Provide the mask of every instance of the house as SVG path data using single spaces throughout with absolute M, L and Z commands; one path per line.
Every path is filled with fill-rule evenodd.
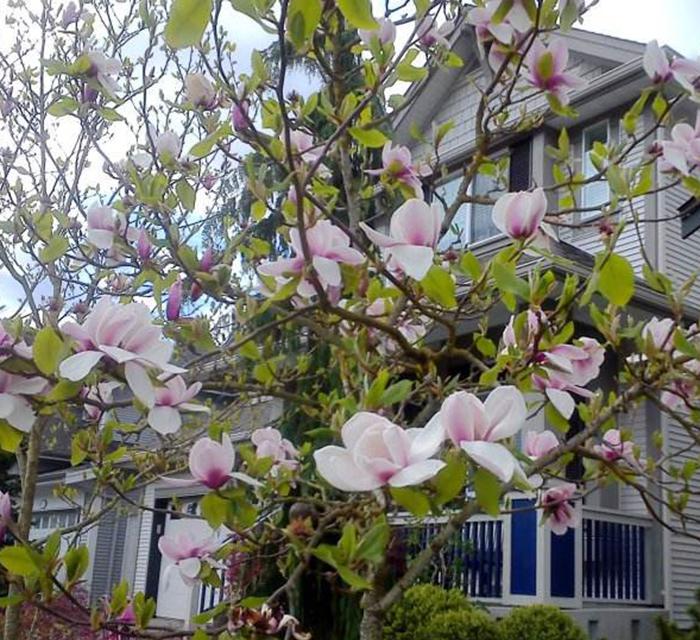
M 700 536 L 700 528 L 691 521 L 681 521 L 664 509 L 658 515 L 672 527 L 666 528 L 650 516 L 636 490 L 612 485 L 591 490 L 581 507 L 582 525 L 559 538 L 540 526 L 529 496 L 512 494 L 512 512 L 498 518 L 478 517 L 470 520 L 442 554 L 431 578 L 447 585 L 457 586 L 499 614 L 519 604 L 550 603 L 563 607 L 582 624 L 592 639 L 639 640 L 655 638 L 654 619 L 666 614 L 683 625 L 689 621 L 686 611 L 700 582 L 700 542 L 679 530 L 685 527 Z M 542 126 L 526 136 L 515 134 L 502 140 L 495 155 L 508 158 L 511 190 L 551 183 L 552 161 L 544 149 L 556 143 L 558 128 L 566 124 L 585 176 L 594 170 L 586 155 L 595 142 L 620 137 L 619 119 L 649 81 L 642 68 L 643 44 L 573 29 L 564 36 L 571 53 L 570 66 L 587 80 L 587 86 L 571 97 L 580 119 L 573 123 L 546 112 L 544 100 L 528 103 L 528 110 L 542 112 Z M 107 593 L 111 585 L 125 578 L 137 589 L 158 597 L 157 617 L 185 620 L 195 610 L 207 609 L 220 597 L 210 589 L 192 590 L 181 584 L 164 580 L 165 566 L 155 545 L 160 534 L 177 532 L 178 520 L 161 512 L 177 494 L 183 509 L 196 513 L 196 495 L 158 482 L 132 497 L 144 510 L 122 506 L 111 511 L 83 536 L 94 560 L 87 580 L 93 600 Z M 472 31 L 464 29 L 451 42 L 465 62 L 465 67 L 439 70 L 429 75 L 412 104 L 397 120 L 397 142 L 411 146 L 416 157 L 430 152 L 409 135 L 415 127 L 429 135 L 432 125 L 453 120 L 456 126 L 445 136 L 440 157 L 455 171 L 435 188 L 444 196 L 455 192 L 458 168 L 474 151 L 474 118 L 484 72 Z M 639 278 L 629 313 L 640 320 L 668 314 L 667 301 L 642 280 L 643 255 L 678 284 L 686 280 L 697 267 L 700 250 L 700 233 L 683 238 L 677 213 L 689 195 L 678 186 L 638 198 L 639 222 L 624 229 L 618 248 L 631 262 Z M 56 526 L 71 525 L 90 501 L 91 511 L 109 503 L 111 496 L 91 497 L 92 482 L 86 470 L 58 462 L 42 475 L 36 498 L 32 537 L 39 538 Z M 650 404 L 642 404 L 620 421 L 620 426 L 631 431 L 643 454 L 655 454 L 656 432 L 663 436 L 663 454 L 677 454 L 680 460 L 696 460 L 690 452 L 691 439 L 684 429 Z M 466 205 L 460 210 L 452 240 L 466 242 L 478 257 L 488 255 L 508 244 L 491 225 L 489 206 Z M 562 230 L 552 248 L 568 265 L 551 267 L 563 277 L 568 272 L 589 273 L 593 254 L 602 248 L 598 228 L 593 224 L 585 228 Z M 279 404 L 265 403 L 240 422 L 237 432 L 242 439 L 253 426 L 267 425 L 279 415 Z M 592 208 L 607 200 L 607 185 L 598 182 L 582 189 L 583 204 Z M 437 521 L 406 533 L 406 548 L 424 545 Z M 689 321 L 697 319 L 700 308 L 700 287 L 692 286 L 684 309 Z M 700 518 L 700 482 L 691 479 L 692 495 L 685 511 Z M 485 194 L 497 188 L 487 177 L 478 176 L 475 194 Z M 647 107 L 638 121 L 640 134 L 650 126 L 653 115 Z M 609 363 L 599 385 L 612 384 L 615 363 Z M 585 313 L 575 318 L 580 333 L 591 333 Z M 665 473 L 661 479 L 671 493 L 681 481 Z M 525 429 L 545 429 L 542 415 L 530 420 Z M 506 323 L 507 312 L 492 318 L 494 332 Z M 72 488 L 64 498 L 53 494 L 58 483 Z M 643 145 L 627 160 L 634 164 L 644 152 Z M 657 130 L 649 140 L 662 138 L 665 132 Z M 685 104 L 689 120 L 695 107 Z M 594 212 L 586 221 L 595 222 Z
M 86 545 L 90 553 L 91 562 L 84 581 L 92 602 L 109 595 L 114 585 L 126 579 L 134 592 L 139 591 L 157 599 L 156 617 L 176 621 L 189 621 L 191 616 L 212 606 L 222 597 L 218 590 L 208 587 L 190 587 L 181 580 L 177 571 L 167 572 L 168 560 L 163 558 L 156 545 L 162 534 L 176 535 L 183 521 L 167 513 L 176 498 L 178 511 L 196 515 L 199 499 L 204 493 L 201 487 L 182 488 L 158 480 L 124 497 L 97 492 L 89 465 L 70 466 L 70 440 L 59 430 L 52 438 L 50 449 L 42 458 L 40 474 L 36 492 L 30 540 L 41 540 L 58 528 L 70 527 L 89 514 L 102 514 L 93 526 L 83 530 L 78 540 L 69 532 L 62 538 L 62 552 L 74 543 Z M 263 399 L 236 412 L 230 433 L 233 442 L 246 441 L 253 429 L 274 424 L 281 414 L 281 404 L 273 399 Z M 145 450 L 157 447 L 157 435 L 149 428 L 140 433 L 137 446 Z M 117 420 L 126 423 L 136 423 L 140 417 L 131 407 L 117 409 Z M 205 521 L 199 520 L 204 536 L 211 532 Z
M 626 486 L 585 487 L 589 492 L 580 508 L 582 525 L 561 537 L 538 525 L 538 513 L 523 508 L 533 504 L 525 495 L 512 494 L 512 513 L 499 518 L 479 517 L 468 522 L 435 563 L 431 579 L 460 588 L 499 615 L 515 604 L 550 603 L 567 609 L 593 639 L 635 640 L 656 638 L 654 619 L 665 614 L 682 626 L 690 622 L 687 611 L 700 584 L 700 527 L 694 519 L 700 517 L 700 481 L 694 477 L 688 485 L 697 493 L 690 498 L 682 520 L 660 507 L 658 517 L 671 525 L 667 528 L 650 515 L 638 492 Z M 586 86 L 571 95 L 571 103 L 580 117 L 571 121 L 548 111 L 543 97 L 525 102 L 528 114 L 542 114 L 541 126 L 528 133 L 506 135 L 490 153 L 492 161 L 507 157 L 509 191 L 553 184 L 551 157 L 545 152 L 548 145 L 556 147 L 559 129 L 565 125 L 581 171 L 587 178 L 597 172 L 588 155 L 595 142 L 621 140 L 620 119 L 650 82 L 642 67 L 644 44 L 575 29 L 561 35 L 570 49 L 569 69 L 586 80 Z M 430 141 L 432 128 L 451 120 L 454 124 L 440 147 L 441 161 L 453 170 L 434 189 L 438 196 L 454 197 L 461 178 L 459 170 L 475 151 L 475 114 L 487 73 L 471 29 L 464 28 L 452 38 L 451 47 L 465 62 L 464 68 L 438 69 L 414 88 L 414 103 L 397 118 L 397 142 L 410 147 L 415 159 L 426 160 L 432 149 L 411 134 L 417 130 Z M 679 285 L 692 275 L 700 262 L 700 234 L 691 235 L 697 204 L 680 185 L 635 199 L 639 220 L 626 226 L 615 249 L 630 261 L 638 278 L 635 295 L 627 312 L 638 321 L 669 315 L 668 302 L 643 281 L 644 258 Z M 561 260 L 548 266 L 562 277 L 571 272 L 585 276 L 593 266 L 593 254 L 603 249 L 595 208 L 609 200 L 608 183 L 599 181 L 583 187 L 578 202 L 594 211 L 576 214 L 576 220 L 591 223 L 584 228 L 561 228 L 549 249 L 569 263 L 563 269 Z M 632 432 L 644 455 L 656 453 L 657 433 L 663 437 L 662 454 L 676 456 L 675 466 L 698 459 L 689 447 L 694 442 L 684 428 L 647 402 L 619 420 L 619 426 Z M 509 243 L 491 223 L 491 206 L 465 203 L 458 212 L 447 242 L 458 242 L 469 247 L 478 258 L 491 255 Z M 653 130 L 625 161 L 637 165 L 654 141 L 668 138 L 668 130 Z M 472 195 L 496 195 L 505 189 L 488 176 L 478 175 L 471 188 Z M 688 324 L 697 321 L 700 307 L 700 285 L 690 286 L 684 309 Z M 419 533 L 407 533 L 407 547 L 421 548 L 439 523 L 427 523 Z M 671 469 L 656 474 L 670 495 L 682 485 Z M 643 136 L 655 119 L 648 105 L 638 120 L 636 135 Z M 603 388 L 613 383 L 614 363 L 607 363 L 596 386 Z M 585 313 L 577 314 L 577 335 L 594 335 Z M 693 123 L 698 105 L 682 102 L 679 115 Z M 509 315 L 506 311 L 490 319 L 495 334 L 499 334 Z M 545 420 L 541 415 L 527 423 L 526 429 L 544 430 Z M 549 211 L 557 211 L 558 198 L 549 194 Z M 653 178 L 657 186 L 668 179 L 658 172 Z M 645 487 L 654 494 L 658 485 Z M 533 263 L 520 265 L 522 273 Z

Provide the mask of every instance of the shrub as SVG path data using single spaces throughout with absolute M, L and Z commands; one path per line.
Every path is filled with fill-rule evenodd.
M 582 629 L 576 624 L 570 616 L 553 606 L 534 605 L 515 609 L 507 616 L 501 620 L 500 625 L 502 640 L 586 640 L 586 636 Z
M 446 590 L 436 586 L 424 584 L 415 586 L 408 589 L 401 600 L 388 610 L 385 621 L 384 632 L 384 640 L 428 640 L 431 636 L 426 636 L 425 627 L 438 615 L 453 611 L 470 610 L 471 606 L 462 592 L 456 589 Z
M 501 640 L 500 626 L 487 612 L 471 608 L 464 610 L 454 610 L 439 614 L 425 626 L 426 635 L 419 640 Z

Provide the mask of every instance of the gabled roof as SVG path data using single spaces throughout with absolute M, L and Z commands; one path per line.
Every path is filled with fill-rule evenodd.
M 609 70 L 591 81 L 584 89 L 572 95 L 572 105 L 576 107 L 583 101 L 591 98 L 596 91 L 604 87 L 606 92 L 612 84 L 616 91 L 614 95 L 608 92 L 607 109 L 613 98 L 622 103 L 632 92 L 632 87 L 625 87 L 626 82 L 646 83 L 642 63 L 645 45 L 638 42 L 579 29 L 574 29 L 556 34 L 565 41 L 572 57 L 584 58 Z M 464 67 L 451 69 L 435 68 L 423 81 L 413 84 L 407 94 L 407 98 L 415 102 L 398 115 L 394 122 L 398 142 L 405 144 L 410 143 L 410 128 L 414 122 L 422 131 L 426 129 L 460 78 L 479 69 L 484 64 L 479 53 L 473 28 L 464 23 L 461 28 L 451 39 L 451 49 L 464 60 Z M 676 53 L 671 49 L 666 47 L 667 52 Z M 618 70 L 623 73 L 614 74 Z

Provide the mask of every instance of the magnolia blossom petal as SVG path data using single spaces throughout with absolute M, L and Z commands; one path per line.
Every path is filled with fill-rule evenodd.
M 475 463 L 490 472 L 502 481 L 507 482 L 511 480 L 515 471 L 516 465 L 516 461 L 512 453 L 504 446 L 498 443 L 481 441 L 473 441 L 471 442 L 462 442 L 460 446 Z
M 403 272 L 408 276 L 419 281 L 423 279 L 426 275 L 433 263 L 434 251 L 432 247 L 409 245 L 396 245 L 390 249 L 391 255 Z
M 428 459 L 409 465 L 405 467 L 390 478 L 388 484 L 395 487 L 400 487 L 418 485 L 435 476 L 440 470 L 446 466 L 445 462 L 440 460 Z
M 392 247 L 400 242 L 388 235 L 379 232 L 373 229 L 363 222 L 359 222 L 360 226 L 371 241 L 377 246 L 385 248 Z
M 569 419 L 573 413 L 575 408 L 575 402 L 572 396 L 568 392 L 557 389 L 547 388 L 545 392 L 548 398 L 557 410 L 564 418 Z
M 155 390 L 148 374 L 144 367 L 132 361 L 126 363 L 124 370 L 126 380 L 131 390 L 134 394 L 146 407 L 151 408 L 155 405 Z
M 342 491 L 369 491 L 379 488 L 383 483 L 380 479 L 369 474 L 357 465 L 349 451 L 341 447 L 331 445 L 322 448 L 313 453 L 318 473 L 331 485 Z
M 424 427 L 420 429 L 410 429 L 406 431 L 412 438 L 410 449 L 412 458 L 427 458 L 433 456 L 439 449 L 445 438 L 445 433 L 444 428 L 440 419 L 440 414 L 438 411 Z
M 321 279 L 331 286 L 340 286 L 342 282 L 341 273 L 339 265 L 336 261 L 317 255 L 312 258 L 312 263 L 316 271 Z
M 186 558 L 178 562 L 178 568 L 182 576 L 191 580 L 196 579 L 201 569 L 201 561 L 197 558 Z
M 103 358 L 104 354 L 97 351 L 83 351 L 69 357 L 60 363 L 59 370 L 60 376 L 72 381 L 79 381 L 87 376 L 98 362 Z
M 495 388 L 489 395 L 484 404 L 484 408 L 489 420 L 489 424 L 492 425 L 489 434 L 489 440 L 500 440 L 516 434 L 521 428 L 527 417 L 527 408 L 523 395 L 516 387 L 506 385 Z
M 164 435 L 175 433 L 181 428 L 182 420 L 179 411 L 173 407 L 163 406 L 157 406 L 150 409 L 148 416 L 148 424 L 155 430 Z

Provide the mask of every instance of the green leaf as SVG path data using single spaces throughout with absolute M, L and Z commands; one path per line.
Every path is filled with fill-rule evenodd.
M 33 356 L 35 364 L 41 373 L 48 376 L 54 373 L 62 356 L 63 348 L 63 342 L 56 332 L 50 327 L 45 327 L 37 333 L 33 346 Z
M 24 598 L 23 594 L 17 594 L 10 596 L 6 596 L 0 597 L 0 608 L 5 608 L 23 602 Z
M 500 290 L 506 293 L 513 293 L 528 301 L 530 295 L 530 291 L 528 283 L 516 275 L 514 265 L 507 265 L 497 261 L 492 263 L 492 271 L 496 284 Z
M 608 257 L 600 271 L 600 276 L 598 280 L 598 291 L 613 304 L 620 306 L 626 305 L 633 296 L 635 288 L 634 282 L 635 278 L 633 269 L 629 262 L 625 257 L 613 253 Z
M 78 394 L 82 387 L 82 382 L 74 382 L 67 380 L 60 380 L 51 390 L 46 397 L 47 400 L 51 402 L 57 402 L 69 399 L 74 397 Z
M 372 15 L 372 9 L 370 0 L 336 0 L 336 4 L 348 22 L 353 26 L 358 29 L 372 30 L 377 29 L 379 25 Z
M 322 14 L 322 5 L 321 0 L 291 0 L 288 5 L 287 26 L 287 33 L 293 45 L 298 49 L 303 49 L 308 41 L 310 40 L 318 25 Z
M 462 491 L 466 482 L 468 466 L 464 455 L 459 452 L 454 452 L 447 459 L 447 464 L 434 478 L 433 483 L 436 488 L 436 501 L 441 505 L 447 503 L 459 495 Z
M 174 49 L 179 49 L 199 44 L 209 21 L 212 8 L 212 0 L 174 0 L 170 12 L 164 33 L 167 44 Z
M 425 516 L 430 510 L 430 502 L 427 496 L 423 493 L 416 489 L 408 487 L 391 487 L 390 492 L 392 497 L 396 503 L 417 517 Z
M 460 269 L 471 276 L 473 280 L 477 280 L 481 275 L 482 271 L 480 262 L 470 250 L 462 255 L 459 264 Z
M 218 129 L 196 144 L 190 149 L 189 154 L 195 158 L 200 158 L 205 156 L 211 152 L 214 145 L 219 141 L 232 133 L 232 129 L 230 123 L 228 122 L 220 126 Z
M 12 574 L 25 577 L 37 574 L 39 570 L 29 551 L 26 547 L 18 546 L 8 546 L 0 550 L 0 563 Z
M 439 266 L 433 265 L 421 282 L 424 293 L 433 301 L 448 309 L 454 309 L 457 305 L 455 283 L 450 274 Z
M 191 211 L 195 208 L 196 196 L 195 190 L 193 188 L 185 179 L 180 179 L 176 185 L 176 192 L 179 200 L 183 207 L 189 211 Z
M 79 579 L 86 571 L 89 565 L 89 553 L 86 546 L 81 546 L 79 547 L 70 549 L 65 555 L 64 560 L 66 571 L 66 576 L 69 583 L 72 583 Z
M 229 513 L 229 502 L 215 493 L 209 493 L 200 500 L 200 506 L 202 515 L 213 529 L 217 529 L 227 520 Z
M 498 516 L 500 512 L 500 508 L 501 484 L 498 478 L 483 468 L 479 468 L 476 472 L 474 476 L 473 484 L 477 502 L 484 512 L 494 517 Z
M 428 73 L 428 69 L 424 67 L 416 67 L 405 60 L 397 65 L 396 70 L 397 76 L 400 81 L 413 82 L 423 79 Z
M 356 548 L 355 557 L 360 560 L 364 560 L 374 563 L 378 563 L 382 561 L 384 557 L 384 551 L 388 544 L 390 536 L 390 528 L 385 518 L 371 527 L 360 540 Z
M 379 129 L 365 129 L 358 127 L 351 127 L 349 130 L 350 135 L 358 142 L 363 145 L 370 148 L 378 148 L 384 146 L 388 138 Z
M 75 98 L 65 97 L 57 100 L 48 107 L 47 112 L 54 117 L 61 117 L 73 113 L 79 108 L 80 104 Z
M 342 579 L 354 589 L 366 590 L 371 588 L 371 583 L 366 579 L 361 576 L 347 567 L 339 566 L 337 569 L 338 573 Z
M 392 385 L 383 392 L 379 401 L 379 406 L 386 406 L 398 403 L 402 401 L 411 393 L 413 382 L 409 380 L 402 380 Z
M 44 263 L 52 263 L 63 255 L 69 249 L 69 242 L 65 237 L 58 235 L 54 235 L 49 241 L 43 249 L 39 253 L 40 260 Z
M 14 453 L 21 442 L 24 434 L 10 425 L 4 420 L 0 418 L 0 449 L 10 453 Z

